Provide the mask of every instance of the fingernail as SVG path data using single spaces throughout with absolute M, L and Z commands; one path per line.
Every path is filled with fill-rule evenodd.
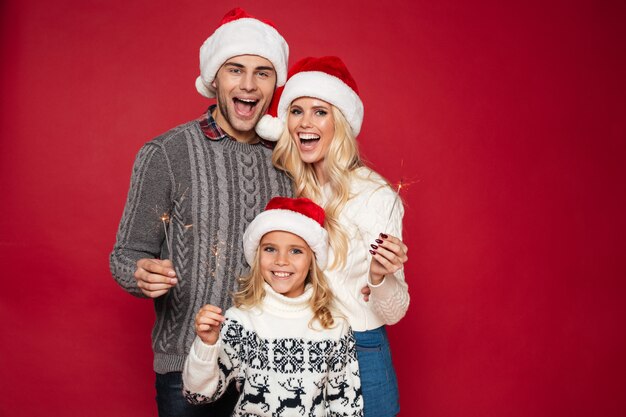
M 172 279 L 171 278 L 170 283 L 173 285 L 177 284 L 177 279 Z
M 168 276 L 173 277 L 176 275 L 175 272 L 176 271 L 171 270 L 169 271 L 168 272 Z
M 376 245 L 372 244 L 370 245 L 372 249 L 376 249 L 379 247 Z
M 376 255 L 376 252 L 373 250 L 369 250 L 369 251 L 372 255 Z
M 383 242 L 383 240 L 379 239 L 375 239 L 375 242 L 379 244 L 382 244 Z
M 380 237 L 383 239 L 387 239 L 388 237 L 389 236 L 383 233 L 380 233 Z

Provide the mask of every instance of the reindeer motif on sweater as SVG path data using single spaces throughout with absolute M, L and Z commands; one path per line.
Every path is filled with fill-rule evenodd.
M 266 295 L 261 305 L 251 309 L 230 308 L 225 314 L 226 319 L 221 330 L 220 339 L 214 346 L 207 346 L 197 337 L 184 366 L 183 376 L 185 395 L 191 403 L 215 402 L 234 378 L 241 394 L 232 416 L 256 415 L 261 416 L 292 416 L 313 417 L 331 415 L 362 416 L 363 405 L 354 338 L 348 324 L 338 317 L 332 329 L 322 329 L 320 325 L 309 327 L 309 321 L 314 315 L 307 304 L 312 292 L 308 288 L 301 297 L 287 298 L 275 293 L 270 287 L 266 285 Z

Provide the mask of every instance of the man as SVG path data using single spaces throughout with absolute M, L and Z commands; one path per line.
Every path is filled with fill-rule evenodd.
M 271 165 L 271 150 L 262 144 L 254 131 L 254 127 L 269 105 L 276 87 L 285 84 L 289 48 L 284 39 L 270 24 L 251 17 L 238 8 L 225 15 L 220 26 L 204 43 L 200 51 L 200 75 L 196 81 L 198 92 L 207 98 L 216 97 L 216 102 L 201 119 L 181 125 L 145 144 L 139 152 L 134 165 L 128 197 L 117 235 L 117 240 L 110 258 L 110 268 L 117 282 L 130 294 L 155 300 L 156 319 L 152 334 L 159 416 L 230 415 L 238 394 L 234 393 L 206 409 L 189 405 L 183 397 L 181 374 L 184 361 L 195 336 L 194 317 L 203 305 L 209 303 L 227 309 L 231 304 L 230 293 L 236 289 L 236 279 L 247 271 L 241 242 L 244 229 L 273 196 L 291 196 L 291 182 Z

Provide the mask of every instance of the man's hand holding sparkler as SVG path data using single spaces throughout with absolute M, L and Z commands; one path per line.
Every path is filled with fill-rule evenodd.
M 167 293 L 178 282 L 172 261 L 168 259 L 163 260 L 157 259 L 144 258 L 137 261 L 137 268 L 134 274 L 138 286 L 144 295 L 150 298 L 157 298 Z

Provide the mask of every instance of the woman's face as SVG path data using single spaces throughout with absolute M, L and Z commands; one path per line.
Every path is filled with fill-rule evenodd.
M 315 98 L 306 97 L 302 97 L 293 101 L 289 109 L 287 124 L 290 135 L 292 139 L 298 148 L 300 156 L 303 162 L 319 166 L 323 166 L 323 162 L 327 154 L 335 132 L 334 118 L 331 104 Z

